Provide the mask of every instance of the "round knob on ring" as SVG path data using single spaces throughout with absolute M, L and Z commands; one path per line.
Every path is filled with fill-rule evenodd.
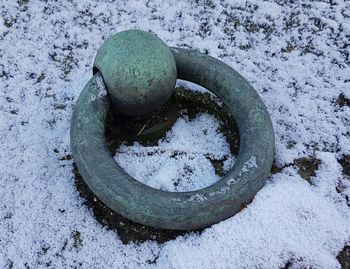
M 159 38 L 151 33 L 139 30 L 128 30 L 117 33 L 105 41 L 97 52 L 94 63 L 94 73 L 100 71 L 106 85 L 111 101 L 113 109 L 127 115 L 139 115 L 156 110 L 168 101 L 174 90 L 177 76 L 176 64 L 174 56 L 169 47 Z

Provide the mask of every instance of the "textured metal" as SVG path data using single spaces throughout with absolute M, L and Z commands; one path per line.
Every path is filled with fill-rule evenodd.
M 173 92 L 175 85 L 177 76 L 175 59 L 169 47 L 160 39 L 153 34 L 139 30 L 127 30 L 114 35 L 104 42 L 97 53 L 94 64 L 94 72 L 100 71 L 105 82 L 112 102 L 113 108 L 127 115 L 138 115 L 153 111 L 161 107 L 170 97 Z
M 123 169 L 117 165 L 107 147 L 105 140 L 105 124 L 107 113 L 110 108 L 110 102 L 108 96 L 103 94 L 105 90 L 100 73 L 96 74 L 87 84 L 83 90 L 76 104 L 71 123 L 71 139 L 73 154 L 79 170 L 85 181 L 94 193 L 110 208 L 124 216 L 136 222 L 157 228 L 180 230 L 188 230 L 206 227 L 232 216 L 243 206 L 251 201 L 254 196 L 264 185 L 272 165 L 274 153 L 274 136 L 272 124 L 267 110 L 258 94 L 246 80 L 229 66 L 209 56 L 191 50 L 172 48 L 176 61 L 178 73 L 178 78 L 190 81 L 205 87 L 217 95 L 226 104 L 233 115 L 238 126 L 240 134 L 240 150 L 235 165 L 227 175 L 214 184 L 206 188 L 195 191 L 185 192 L 169 192 L 160 190 L 144 185 L 125 173 Z

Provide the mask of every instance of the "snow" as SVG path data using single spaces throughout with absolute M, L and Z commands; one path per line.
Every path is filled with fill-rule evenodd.
M 348 222 L 332 204 L 322 198 L 299 177 L 291 171 L 284 171 L 283 173 L 273 176 L 268 184 L 259 192 L 251 205 L 231 219 L 222 222 L 207 230 L 199 236 L 188 238 L 180 238 L 167 244 L 162 251 L 162 255 L 157 262 L 164 265 L 169 264 L 168 268 L 207 268 L 214 267 L 223 268 L 228 267 L 241 268 L 274 268 L 283 267 L 286 260 L 292 258 L 296 260 L 296 268 L 311 265 L 315 268 L 337 268 L 337 262 L 335 258 L 337 246 L 337 240 L 348 235 L 344 228 L 349 226 Z
M 0 3 L 0 244 L 0 268 L 71 268 L 282 268 L 289 261 L 293 268 L 341 268 L 336 257 L 345 244 L 350 244 L 350 211 L 345 196 L 349 194 L 349 179 L 343 174 L 338 161 L 343 154 L 350 154 L 350 107 L 337 105 L 336 100 L 341 93 L 350 97 L 349 64 L 350 2 L 337 1 L 325 2 L 317 1 L 288 3 L 256 0 L 236 1 L 111 1 L 54 1 L 25 0 L 17 1 L 5 0 Z M 284 169 L 280 172 L 270 176 L 266 185 L 256 196 L 252 203 L 235 216 L 204 230 L 201 234 L 192 233 L 161 244 L 153 242 L 123 244 L 115 232 L 107 229 L 97 222 L 74 186 L 69 135 L 69 127 L 72 110 L 81 90 L 90 78 L 94 56 L 101 43 L 113 33 L 132 28 L 136 28 L 154 32 L 170 46 L 196 49 L 219 59 L 236 69 L 254 86 L 267 106 L 273 122 L 276 139 L 276 164 Z M 189 158 L 192 146 L 215 156 L 227 153 L 226 143 L 215 130 L 215 120 L 204 114 L 191 121 L 181 118 L 169 134 L 169 139 L 161 142 L 161 147 L 173 149 L 181 145 Z M 322 162 L 310 184 L 299 176 L 296 167 L 289 164 L 302 157 L 316 157 Z M 206 153 L 194 154 L 205 170 L 196 172 L 197 180 L 203 172 L 203 184 L 210 184 L 209 180 L 217 180 L 203 158 Z M 212 134 L 193 139 L 194 126 L 207 126 Z M 148 180 L 142 174 L 150 159 L 141 157 L 132 160 L 139 163 L 140 180 Z M 124 149 L 130 152 L 147 152 L 145 148 L 135 145 Z M 170 174 L 157 170 L 154 175 L 175 175 L 184 167 L 179 165 L 179 170 L 173 169 Z M 165 153 L 159 159 L 175 167 Z M 206 147 L 207 138 L 221 149 Z M 194 164 L 187 158 L 178 160 L 177 164 Z M 184 130 L 191 139 L 177 137 Z M 339 194 L 336 188 L 340 184 L 346 189 Z M 120 161 L 130 158 L 126 151 Z M 79 243 L 74 239 L 79 231 Z
M 140 182 L 155 188 L 171 191 L 190 191 L 204 188 L 211 185 L 220 179 L 210 161 L 210 160 L 224 160 L 230 164 L 225 166 L 227 172 L 234 164 L 234 158 L 230 152 L 230 149 L 225 137 L 219 131 L 220 126 L 213 116 L 206 114 L 201 114 L 191 121 L 186 115 L 177 120 L 170 131 L 166 134 L 165 138 L 160 141 L 157 146 L 149 147 L 145 147 L 136 142 L 130 146 L 122 145 L 118 150 L 114 158 L 119 165 L 128 173 Z
M 250 168 L 256 168 L 258 167 L 256 163 L 256 157 L 254 156 L 252 156 L 248 161 L 244 163 L 242 170 L 243 174 L 244 172 L 248 172 Z
M 98 89 L 97 88 L 98 92 L 97 97 L 98 99 L 103 97 L 107 95 L 107 90 L 104 83 L 102 78 L 99 76 L 97 76 L 96 79 L 96 81 Z

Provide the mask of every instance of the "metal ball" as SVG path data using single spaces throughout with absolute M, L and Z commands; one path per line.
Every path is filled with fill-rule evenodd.
M 159 38 L 151 33 L 139 30 L 128 30 L 117 33 L 105 41 L 100 48 L 97 53 L 94 64 L 94 73 L 100 71 L 106 85 L 111 101 L 113 109 L 127 115 L 139 115 L 153 111 L 159 108 L 168 101 L 173 92 L 175 85 L 177 76 L 176 63 L 174 56 L 169 47 Z

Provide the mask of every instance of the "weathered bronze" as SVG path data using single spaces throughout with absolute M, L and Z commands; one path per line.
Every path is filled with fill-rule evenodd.
M 240 131 L 240 150 L 235 164 L 229 173 L 216 183 L 206 188 L 195 191 L 185 192 L 167 192 L 144 185 L 127 174 L 122 168 L 117 165 L 107 147 L 105 139 L 105 125 L 107 114 L 111 107 L 111 101 L 106 93 L 106 89 L 100 72 L 96 72 L 92 79 L 86 85 L 76 103 L 71 123 L 71 142 L 74 157 L 81 175 L 92 191 L 109 207 L 120 214 L 136 222 L 157 228 L 179 230 L 188 230 L 206 227 L 232 216 L 243 206 L 251 201 L 254 196 L 264 185 L 272 165 L 274 150 L 274 136 L 272 124 L 267 110 L 261 99 L 254 89 L 245 79 L 229 66 L 207 55 L 190 50 L 176 48 L 172 48 L 177 67 L 177 77 L 201 85 L 216 94 L 226 105 L 234 117 Z
M 139 30 L 128 30 L 117 33 L 105 41 L 100 48 L 97 53 L 94 64 L 94 73 L 100 71 L 105 82 L 109 93 L 113 108 L 124 114 L 131 115 L 138 115 L 153 111 L 159 108 L 168 101 L 174 89 L 177 76 L 175 59 L 169 47 L 160 39 L 153 34 Z

